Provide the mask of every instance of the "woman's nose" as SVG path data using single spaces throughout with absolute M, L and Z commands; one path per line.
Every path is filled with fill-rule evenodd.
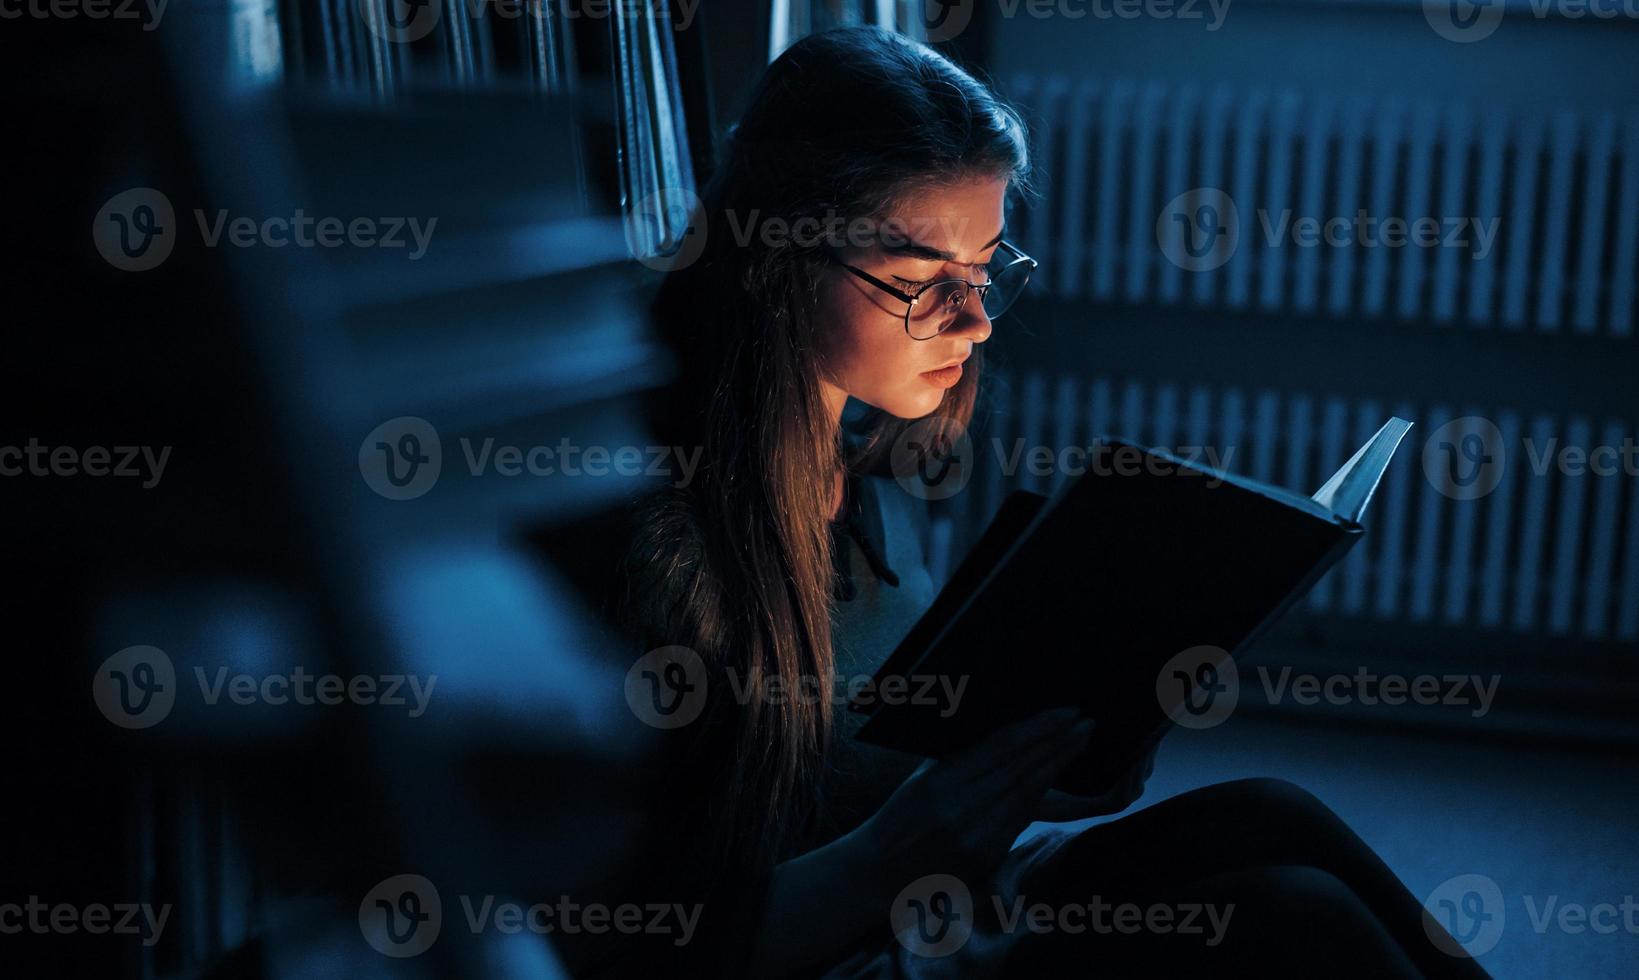
M 975 344 L 984 343 L 992 333 L 992 322 L 984 311 L 982 302 L 971 302 L 964 304 L 955 321 L 946 331 L 947 334 L 964 338 Z

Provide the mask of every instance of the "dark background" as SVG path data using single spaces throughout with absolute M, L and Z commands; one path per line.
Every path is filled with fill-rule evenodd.
M 422 958 L 389 961 L 359 939 L 356 902 L 377 881 L 408 869 L 471 891 L 555 894 L 592 886 L 642 834 L 644 737 L 620 695 L 632 652 L 604 647 L 574 586 L 577 548 L 594 562 L 600 515 L 651 481 L 467 475 L 459 443 L 646 445 L 640 399 L 671 371 L 640 316 L 658 274 L 642 263 L 679 230 L 641 211 L 656 190 L 703 183 L 718 139 L 781 38 L 892 13 L 898 29 L 926 38 L 918 4 L 802 4 L 712 3 L 629 17 L 445 18 L 410 43 L 372 35 L 357 3 L 175 0 L 158 22 L 33 14 L 2 22 L 8 204 L 3 445 L 171 447 L 162 481 L 38 474 L 0 477 L 8 565 L 10 817 L 0 901 L 172 903 L 160 941 L 78 934 L 0 936 L 5 960 L 43 955 L 77 975 L 471 973 L 476 951 L 450 939 Z M 1392 413 L 1417 423 L 1373 505 L 1366 542 L 1252 653 L 1230 723 L 1169 738 L 1144 802 L 1233 775 L 1284 775 L 1312 789 L 1351 822 L 1421 896 L 1466 873 L 1493 880 L 1510 919 L 1481 961 L 1497 976 L 1631 976 L 1639 936 L 1531 928 L 1528 902 L 1622 903 L 1639 882 L 1632 832 L 1639 676 L 1639 482 L 1632 464 L 1610 476 L 1531 467 L 1530 446 L 1629 446 L 1635 437 L 1639 184 L 1639 23 L 1506 3 L 1492 34 L 1442 35 L 1446 7 L 1398 0 L 1233 1 L 1220 24 L 1147 12 L 1127 19 L 973 0 L 931 27 L 938 46 L 1016 100 L 1032 129 L 1040 194 L 1014 214 L 1011 236 L 1043 266 L 986 351 L 992 392 L 974 429 L 982 444 L 1076 446 L 1109 432 L 1163 447 L 1214 446 L 1232 470 L 1308 493 Z M 424 721 L 381 710 L 183 705 L 147 730 L 112 725 L 91 697 L 106 658 L 137 644 L 165 649 L 185 693 L 195 666 L 246 672 L 437 673 L 440 696 Z M 438 218 L 430 249 L 206 247 L 192 214 L 285 215 Z M 1317 674 L 1477 675 L 1498 680 L 1494 706 L 1271 703 L 1251 680 L 1257 665 Z M 1268 243 L 1256 214 L 1349 215 L 1497 220 L 1493 251 Z M 175 208 L 176 250 L 148 272 L 120 268 L 96 248 L 99 208 L 131 188 L 154 188 Z M 1192 272 L 1171 261 L 1155 226 L 1177 194 L 1212 187 L 1237 205 L 1241 243 L 1219 268 Z M 444 476 L 415 500 L 388 500 L 358 460 L 376 427 L 407 416 L 429 421 L 443 445 Z M 981 458 L 967 492 L 933 506 L 934 574 L 946 574 L 1009 488 L 1047 489 L 1062 477 L 1004 473 Z M 1496 425 L 1486 495 L 1456 494 L 1436 432 L 1460 417 Z M 554 975 L 550 953 L 532 948 L 520 972 Z

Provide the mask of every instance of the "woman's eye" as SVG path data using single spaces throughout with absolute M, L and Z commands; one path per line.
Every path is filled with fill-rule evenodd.
M 931 284 L 935 280 L 929 279 L 918 281 L 909 280 L 895 276 L 895 280 L 899 282 L 903 286 L 905 291 L 913 293 Z

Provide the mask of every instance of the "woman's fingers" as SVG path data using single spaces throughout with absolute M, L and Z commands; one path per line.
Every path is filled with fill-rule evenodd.
M 1016 761 L 1019 755 L 1052 740 L 1055 736 L 1067 733 L 1080 717 L 1075 708 L 1061 708 L 1041 713 L 1001 728 L 970 746 L 946 757 L 949 773 L 954 776 L 976 780 L 1005 771 Z
M 998 827 L 1027 824 L 1040 797 L 1062 769 L 1086 748 L 1094 725 L 1090 719 L 1081 719 L 1073 708 L 1045 712 L 1001 729 L 977 744 L 936 762 L 924 764 L 912 777 L 921 779 L 934 800 L 940 800 L 949 820 L 957 824 L 980 824 Z
M 1090 742 L 1094 726 L 1091 720 L 1085 720 L 1076 724 L 1052 744 L 1044 744 L 1024 758 L 1008 772 L 1002 791 L 1012 796 L 1038 798 L 1045 793 L 1060 773 L 1084 751 Z
M 968 783 L 964 791 L 977 810 L 995 815 L 1005 820 L 1027 819 L 1034 806 L 1063 768 L 1084 750 L 1090 739 L 1092 727 L 1091 720 L 1083 720 L 1022 747 L 1006 759 L 1004 765 Z
M 1057 790 L 1049 789 L 1038 804 L 1032 815 L 1035 820 L 1051 822 L 1065 822 L 1095 815 L 1091 811 L 1097 808 L 1093 800 L 1069 795 Z

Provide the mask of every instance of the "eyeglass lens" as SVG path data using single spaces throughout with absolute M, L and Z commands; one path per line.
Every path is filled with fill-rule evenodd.
M 963 280 L 949 280 L 936 283 L 926 288 L 908 312 L 907 324 L 914 338 L 925 339 L 938 334 L 953 324 L 968 299 L 969 287 Z M 1030 273 L 1029 262 L 1018 262 L 987 269 L 990 276 L 983 303 L 986 316 L 993 319 L 1001 315 L 1021 293 Z

